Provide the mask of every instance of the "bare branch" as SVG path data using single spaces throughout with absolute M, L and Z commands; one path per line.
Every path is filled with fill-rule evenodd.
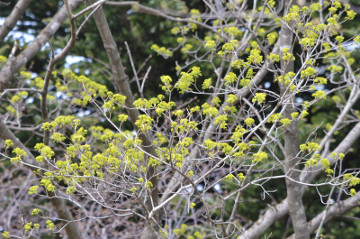
M 48 192 L 49 197 L 51 197 L 50 201 L 54 207 L 60 219 L 64 220 L 64 221 L 69 222 L 65 228 L 69 239 L 81 239 L 82 236 L 76 225 L 73 221 L 73 219 L 65 203 L 65 201 L 59 198 L 55 197 L 52 192 Z M 14 146 L 19 148 L 25 151 L 26 155 L 22 160 L 28 165 L 30 169 L 36 171 L 39 165 L 35 158 L 25 145 L 23 145 L 21 141 L 6 127 L 2 120 L 0 120 L 0 137 L 4 139 L 4 140 L 9 139 L 14 143 Z
M 125 106 L 131 122 L 136 130 L 138 128 L 135 123 L 139 116 L 139 112 L 133 105 L 134 98 L 121 61 L 120 54 L 109 27 L 102 8 L 101 6 L 94 15 L 95 21 L 104 45 L 104 47 L 108 55 L 113 75 L 113 79 L 115 84 L 122 95 L 126 96 Z M 148 198 L 146 204 L 149 211 L 158 204 L 158 180 L 156 176 L 156 172 L 154 167 L 150 166 L 147 171 L 147 177 L 151 182 L 154 187 L 152 190 L 149 200 Z M 142 141 L 143 149 L 151 155 L 156 155 L 151 141 L 148 136 L 143 133 L 139 133 L 139 137 Z M 150 233 L 153 234 L 152 226 L 149 226 L 150 232 L 144 233 L 143 236 L 150 236 Z M 91 4 L 95 2 L 95 0 L 90 0 Z
M 62 23 L 66 20 L 68 16 L 66 6 L 63 6 L 59 11 L 52 19 L 49 24 L 45 27 L 32 43 L 31 43 L 17 56 L 12 59 L 9 59 L 6 63 L 1 69 L 0 74 L 0 90 L 4 89 L 4 86 L 18 69 L 23 66 L 33 58 L 40 50 L 50 39 L 56 32 L 60 27 Z M 77 5 L 81 3 L 81 0 L 70 0 L 69 5 L 70 9 L 74 9 Z
M 316 230 L 319 226 L 322 221 L 325 224 L 335 219 L 344 215 L 345 213 L 359 205 L 358 203 L 360 199 L 360 192 L 359 192 L 345 200 L 336 203 L 332 205 L 331 206 L 320 213 L 310 221 L 308 223 L 309 231 L 312 232 Z M 290 239 L 294 239 L 296 235 L 292 235 L 287 238 Z
M 4 23 L 0 28 L 0 44 L 2 43 L 4 39 L 8 34 L 15 26 L 17 22 L 21 17 L 25 11 L 25 10 L 29 5 L 32 1 L 33 0 L 19 0 L 16 4 L 10 15 L 6 18 Z
M 288 214 L 289 210 L 287 198 L 280 203 L 273 207 L 268 208 L 262 217 L 261 215 L 258 220 L 248 229 L 243 233 L 240 238 L 249 239 L 258 237 L 264 233 L 275 221 Z M 351 146 L 360 136 L 360 123 L 357 123 L 352 129 L 333 152 L 339 153 L 345 153 Z M 321 168 L 322 166 L 315 167 L 311 168 L 307 168 L 303 170 L 300 176 L 300 180 L 303 182 L 310 182 L 318 175 L 322 172 Z M 336 159 L 331 158 L 330 153 L 327 158 L 331 161 L 331 164 L 335 164 Z M 301 196 L 305 191 L 305 186 L 301 186 Z M 308 231 L 311 231 L 310 227 Z

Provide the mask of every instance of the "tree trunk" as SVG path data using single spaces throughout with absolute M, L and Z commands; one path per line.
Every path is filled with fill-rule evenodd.
M 95 21 L 110 62 L 114 84 L 122 95 L 126 96 L 125 106 L 131 123 L 136 130 L 138 129 L 135 123 L 141 113 L 133 106 L 134 98 L 122 64 L 119 51 L 108 24 L 102 6 L 95 12 L 94 17 Z M 145 212 L 146 215 L 156 206 L 158 205 L 158 179 L 156 175 L 156 168 L 152 166 L 149 166 L 146 175 L 147 179 L 152 183 L 153 187 L 149 196 L 145 202 L 146 207 Z M 154 221 L 159 222 L 159 213 L 155 213 L 153 217 L 147 220 L 148 226 L 145 230 L 142 237 L 143 239 L 154 238 L 155 234 L 160 223 L 154 223 Z M 150 136 L 145 133 L 140 132 L 138 136 L 142 141 L 142 149 L 151 155 L 156 155 Z M 97 0 L 88 0 L 92 5 Z
M 300 174 L 298 170 L 298 164 L 300 160 L 296 155 L 297 155 L 299 149 L 298 144 L 298 125 L 295 119 L 291 124 L 285 127 L 284 139 L 285 157 L 284 169 L 285 173 L 289 178 L 286 178 L 287 198 L 291 218 L 295 234 L 295 238 L 300 239 L 310 239 L 306 216 L 302 199 L 301 189 L 301 185 L 294 181 L 300 181 Z M 280 83 L 280 87 L 281 95 L 285 109 L 282 116 L 285 118 L 291 119 L 291 113 L 296 112 L 295 96 L 288 88 L 286 85 Z M 287 25 L 283 24 L 280 33 L 280 50 L 288 48 L 291 53 L 292 51 L 293 34 Z M 282 58 L 282 51 L 280 56 L 281 60 L 281 69 L 284 77 L 289 72 L 294 70 L 294 64 L 293 60 L 285 61 Z

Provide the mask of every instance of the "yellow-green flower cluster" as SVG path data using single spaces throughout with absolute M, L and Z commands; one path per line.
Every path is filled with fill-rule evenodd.
M 316 75 L 316 70 L 312 67 L 307 67 L 306 69 L 301 71 L 301 77 L 303 78 L 307 78 L 312 77 Z
M 53 222 L 51 220 L 47 220 L 46 223 L 46 227 L 51 231 L 55 230 L 55 226 Z
M 143 132 L 145 132 L 151 129 L 151 125 L 153 121 L 153 119 L 147 115 L 140 115 L 138 118 L 138 120 L 136 120 L 135 124 L 139 129 L 140 130 Z
M 27 232 L 37 229 L 39 229 L 40 225 L 41 224 L 35 223 L 33 225 L 33 222 L 28 222 L 30 223 L 26 223 L 24 226 L 24 230 Z
M 164 47 L 160 47 L 156 44 L 154 44 L 151 46 L 151 50 L 155 51 L 158 54 L 162 56 L 166 59 L 172 56 L 173 54 L 173 52 L 171 50 L 167 49 Z
M 326 99 L 326 93 L 324 91 L 320 90 L 317 91 L 311 95 L 315 98 L 314 99 L 318 100 L 319 99 Z
M 288 61 L 295 60 L 295 58 L 292 53 L 289 52 L 290 49 L 288 48 L 283 48 L 281 51 L 281 57 L 284 61 Z
M 42 154 L 36 158 L 38 162 L 39 160 L 41 163 L 44 158 L 49 159 L 55 155 L 55 153 L 49 146 L 45 145 L 42 143 L 37 143 L 34 148 L 36 150 Z M 39 158 L 38 157 L 41 157 L 41 159 Z
M 5 148 L 7 149 L 13 146 L 14 144 L 12 140 L 8 139 L 6 140 L 5 140 L 4 144 L 5 142 Z
M 193 66 L 195 67 L 192 67 L 189 73 L 185 72 L 181 72 L 180 75 L 181 76 L 177 83 L 176 82 L 176 87 L 181 94 L 185 93 L 185 91 L 188 91 L 191 85 L 194 81 L 194 80 L 202 75 L 201 71 L 199 67 Z
M 219 125 L 220 125 L 221 130 L 222 129 L 226 129 L 227 125 L 226 120 L 227 122 L 228 118 L 227 115 L 219 115 L 219 116 L 215 118 L 214 124 Z
M 50 192 L 54 192 L 55 191 L 55 187 L 52 183 L 50 179 L 44 178 L 42 180 L 41 178 L 40 185 L 45 187 L 46 190 Z
M 50 122 L 45 122 L 42 127 L 42 129 L 52 131 L 56 129 L 57 126 L 61 127 L 70 126 L 75 127 L 81 122 L 78 120 L 74 118 L 76 117 L 72 116 L 59 116 L 53 121 L 49 123 Z
M 262 162 L 263 160 L 268 158 L 268 157 L 267 153 L 263 152 L 264 151 L 260 151 L 257 153 L 253 154 L 253 158 L 252 162 L 255 163 Z
M 193 121 L 186 119 L 181 119 L 179 123 L 175 122 L 172 122 L 171 127 L 171 131 L 175 131 L 176 133 L 180 133 L 189 132 L 195 130 L 197 130 L 197 123 L 194 121 Z
M 74 79 L 84 87 L 88 95 L 89 95 L 94 98 L 98 96 L 98 95 L 102 97 L 103 98 L 105 98 L 107 95 L 108 90 L 106 86 L 102 84 L 96 82 L 83 75 L 79 76 L 76 76 L 76 74 Z
M 242 141 L 243 137 L 244 134 L 247 133 L 246 129 L 245 129 L 240 125 L 238 125 L 235 129 L 235 130 L 231 138 L 234 143 L 240 143 Z
M 249 127 L 255 123 L 255 120 L 252 118 L 248 118 L 244 120 L 244 123 Z
M 252 98 L 252 102 L 254 103 L 257 103 L 262 104 L 266 99 L 266 93 L 261 93 L 257 92 L 256 94 L 255 92 L 255 96 Z
M 268 43 L 271 45 L 275 44 L 275 43 L 278 38 L 279 37 L 278 32 L 274 31 L 275 32 L 272 32 L 268 34 L 267 35 Z
M 36 208 L 32 210 L 31 215 L 35 216 L 39 214 L 41 211 L 39 208 Z
M 282 117 L 281 113 L 275 113 L 277 114 L 272 114 L 268 119 L 268 123 L 274 123 L 282 119 L 283 115 Z
M 204 90 L 209 89 L 212 85 L 212 79 L 210 78 L 206 78 L 208 79 L 205 79 L 202 85 L 202 89 Z
M 40 186 L 34 186 L 30 187 L 28 192 L 30 195 L 35 194 L 36 194 L 39 187 Z
M 233 82 L 237 82 L 237 75 L 235 73 L 231 72 L 230 72 L 224 77 L 225 83 L 225 85 L 235 83 Z
M 251 51 L 250 49 L 250 54 L 247 59 L 247 63 L 250 64 L 261 64 L 263 61 L 263 56 L 261 54 L 261 49 L 260 51 L 258 43 L 254 41 L 251 45 L 252 47 Z
M 202 106 L 203 114 L 208 116 L 210 117 L 214 117 L 218 115 L 218 111 L 217 107 L 210 106 L 208 103 L 204 103 Z
M 17 163 L 21 161 L 21 159 L 27 155 L 27 153 L 23 150 L 19 148 L 15 148 L 12 152 L 16 155 L 15 157 L 11 158 L 11 162 L 16 164 Z
M 299 6 L 295 5 L 291 5 L 293 6 L 291 7 L 288 14 L 283 17 L 283 20 L 288 23 L 292 21 L 298 21 L 300 19 L 300 15 L 299 14 L 301 10 Z
M 313 152 L 320 149 L 319 145 L 317 143 L 313 142 L 308 142 L 305 144 L 301 144 L 299 147 L 302 152 L 308 151 Z

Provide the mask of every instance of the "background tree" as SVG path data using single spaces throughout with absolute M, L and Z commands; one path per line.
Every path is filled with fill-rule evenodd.
M 150 1 L 140 3 L 131 1 L 48 1 L 44 4 L 25 1 L 2 3 L 6 19 L 0 29 L 0 55 L 1 111 L 0 132 L 3 158 L 0 166 L 2 181 L 2 237 L 35 238 L 59 237 L 89 238 L 256 238 L 263 236 L 304 238 L 328 236 L 336 237 L 345 229 L 355 234 L 359 183 L 356 155 L 360 128 L 358 107 L 359 87 L 356 47 L 360 40 L 354 27 L 356 3 L 335 1 L 314 2 L 270 1 Z M 35 35 L 33 42 L 15 41 L 11 31 L 26 32 Z M 70 54 L 81 56 L 82 62 L 67 67 Z M 331 219 L 342 217 L 341 223 L 331 224 Z

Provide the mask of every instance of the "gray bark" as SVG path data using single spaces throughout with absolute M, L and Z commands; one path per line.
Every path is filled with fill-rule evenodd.
M 0 44 L 2 43 L 4 39 L 8 34 L 15 26 L 17 22 L 21 17 L 23 14 L 25 10 L 32 1 L 33 0 L 19 0 L 10 14 L 5 20 L 4 24 L 0 27 Z
M 0 75 L 0 91 L 2 91 L 5 85 L 10 79 L 14 74 L 18 70 L 32 59 L 50 39 L 57 31 L 60 27 L 63 22 L 68 18 L 68 14 L 65 5 L 59 11 L 52 19 L 48 25 L 43 29 L 33 42 L 28 45 L 26 49 L 22 51 L 19 55 L 8 60 L 5 65 L 1 68 Z M 81 0 L 70 0 L 69 3 L 70 9 L 73 10 L 79 3 L 80 5 Z
M 239 239 L 252 239 L 260 237 L 275 221 L 281 218 L 289 213 L 288 197 L 280 203 L 273 207 L 268 208 L 262 216 L 260 216 L 258 220 L 239 237 Z M 338 146 L 331 152 L 342 153 L 346 153 L 346 152 L 360 136 L 360 123 L 357 123 L 350 131 Z M 302 170 L 300 178 L 302 183 L 303 182 L 309 183 L 318 175 L 322 172 L 321 166 L 310 168 L 306 168 Z M 331 153 L 329 153 L 326 158 L 327 158 L 332 166 L 335 162 L 336 159 L 331 158 Z M 305 185 L 301 187 L 301 196 L 303 195 L 307 187 Z M 309 231 L 313 230 L 309 224 Z
M 347 199 L 337 203 L 331 206 L 320 213 L 310 221 L 308 223 L 308 227 L 310 232 L 313 232 L 318 229 L 318 228 L 321 224 L 323 221 L 324 224 L 334 219 L 344 215 L 345 213 L 359 205 L 358 203 L 360 199 L 360 192 L 358 192 L 358 193 L 351 197 Z M 289 235 L 288 239 L 295 239 L 295 235 L 294 234 L 290 236 Z
M 0 90 L 17 70 L 24 65 L 37 54 L 50 38 L 54 35 L 61 25 L 61 23 L 69 16 L 65 6 L 54 16 L 51 22 L 47 25 L 33 42 L 22 52 L 16 57 L 11 57 L 1 70 L 0 75 Z M 83 238 L 68 209 L 64 200 L 56 197 L 56 195 L 52 192 L 48 192 L 48 196 L 50 197 L 50 201 L 54 208 L 59 218 L 66 223 L 65 230 L 69 239 L 79 239 Z M 36 170 L 39 166 L 33 155 L 31 153 L 20 141 L 6 126 L 4 122 L 0 121 L 0 136 L 4 139 L 10 139 L 14 142 L 14 146 L 23 149 L 27 154 L 23 161 L 34 170 Z M 16 22 L 21 16 L 30 2 L 29 0 L 20 0 L 11 14 L 6 20 L 0 31 L 0 43 L 11 29 L 15 26 Z M 80 3 L 80 0 L 74 0 L 70 2 L 70 8 L 73 9 Z M 39 178 L 42 176 L 36 176 Z
M 261 69 L 257 72 L 254 78 L 251 83 L 251 86 L 247 86 L 242 88 L 236 93 L 236 97 L 239 99 L 243 98 L 250 94 L 251 90 L 261 83 L 263 79 L 268 72 L 268 69 L 272 67 L 273 63 L 269 62 L 265 62 Z M 171 194 L 181 183 L 181 176 L 179 173 L 175 173 L 175 174 L 171 179 L 164 193 L 160 200 L 160 203 L 164 202 Z M 192 162 L 188 162 L 191 159 L 197 158 L 198 154 L 198 147 L 194 147 L 189 156 L 185 160 L 185 162 L 181 169 L 182 173 L 187 171 L 192 170 Z M 216 126 L 213 120 L 210 124 L 206 129 L 202 141 L 210 138 L 215 130 Z M 224 112 L 224 108 L 229 104 L 225 101 L 221 107 L 219 111 L 220 116 Z M 279 50 L 279 44 L 277 43 L 271 52 L 274 54 L 278 54 Z
M 102 6 L 95 12 L 94 17 L 95 21 L 109 59 L 112 71 L 113 79 L 115 85 L 121 94 L 127 97 L 126 100 L 125 105 L 130 121 L 135 129 L 137 129 L 135 122 L 140 114 L 138 110 L 133 105 L 134 98 L 122 64 L 120 54 L 116 43 L 113 38 L 112 34 L 104 14 Z M 151 181 L 153 187 L 150 198 L 145 201 L 147 213 L 155 206 L 158 205 L 158 181 L 155 168 L 150 166 L 147 171 L 147 179 Z M 142 148 L 151 155 L 155 155 L 156 154 L 149 136 L 144 133 L 139 133 L 139 137 L 142 141 Z M 157 228 L 156 224 L 152 223 L 151 218 L 147 218 L 148 225 L 153 225 L 146 228 L 141 238 L 154 238 L 154 231 L 151 227 Z M 154 217 L 155 220 L 159 222 L 158 213 Z M 95 0 L 88 0 L 91 4 L 95 3 Z
M 298 170 L 298 164 L 300 160 L 296 155 L 297 155 L 299 149 L 298 142 L 298 125 L 296 120 L 293 120 L 291 124 L 285 127 L 284 138 L 285 159 L 284 166 L 285 174 L 293 180 L 286 178 L 287 200 L 294 230 L 296 239 L 310 239 L 309 231 L 307 225 L 307 221 L 304 207 L 302 199 L 301 186 L 300 184 L 293 181 L 300 181 L 300 173 Z M 291 91 L 290 92 L 287 85 L 280 84 L 281 97 L 283 100 L 285 109 L 283 115 L 284 118 L 292 119 L 291 113 L 296 112 L 295 98 Z M 292 49 L 293 35 L 289 27 L 284 24 L 283 23 L 280 34 L 280 47 L 281 49 L 285 48 Z M 282 60 L 282 56 L 280 54 L 281 62 L 281 69 L 284 76 L 289 72 L 294 70 L 294 64 L 293 60 L 287 61 Z
M 49 192 L 48 195 L 51 199 L 50 200 L 59 218 L 66 222 L 67 224 L 65 228 L 66 233 L 69 239 L 80 239 L 84 237 L 81 234 L 68 209 L 64 200 L 56 197 L 53 192 Z M 21 142 L 6 126 L 2 120 L 0 120 L 0 137 L 4 139 L 4 140 L 9 139 L 13 141 L 15 147 L 20 148 L 25 151 L 27 155 L 23 160 L 32 170 L 36 170 L 39 165 L 35 159 L 35 158 L 27 148 Z M 40 177 L 42 176 L 37 176 Z
M 350 131 L 347 135 L 342 141 L 332 152 L 334 152 L 338 154 L 341 153 L 346 153 L 346 152 L 355 142 L 359 137 L 360 135 L 360 123 L 357 123 Z M 322 170 L 321 171 L 322 165 L 318 165 L 320 166 L 315 166 L 310 168 L 306 168 L 302 171 L 300 176 L 301 182 L 309 183 L 310 182 L 323 171 Z M 331 153 L 329 153 L 325 158 L 329 159 L 330 165 L 333 165 L 337 160 L 338 159 L 334 159 L 331 155 Z M 306 189 L 301 189 L 304 190 Z

